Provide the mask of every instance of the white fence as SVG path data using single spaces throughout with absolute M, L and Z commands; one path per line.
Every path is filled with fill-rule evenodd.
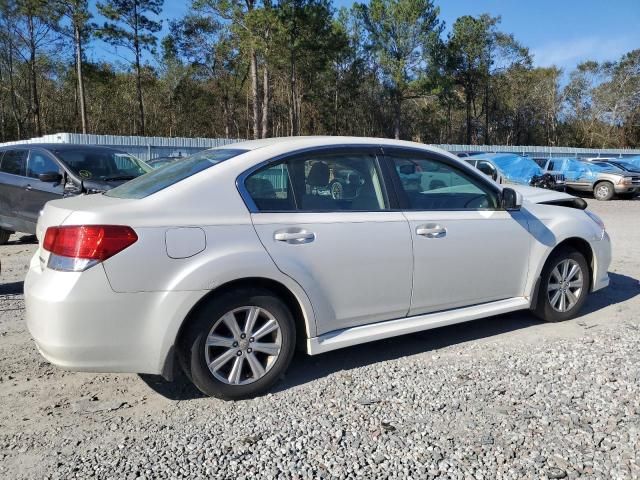
M 232 143 L 239 141 L 234 139 L 186 138 L 152 137 L 105 135 L 66 133 L 57 133 L 27 140 L 8 142 L 0 144 L 0 146 L 30 143 L 54 143 L 108 146 L 125 151 L 143 160 L 150 160 L 157 157 L 174 156 L 186 156 L 202 150 Z
M 127 152 L 145 160 L 166 156 L 185 156 L 207 148 L 211 148 L 236 142 L 242 139 L 210 138 L 180 138 L 101 135 L 66 133 L 59 133 L 31 139 L 4 143 L 0 146 L 29 143 L 65 143 L 110 146 Z M 475 145 L 441 144 L 436 146 L 454 153 L 465 152 L 512 153 L 524 155 L 541 157 L 576 156 L 582 157 L 589 156 L 629 156 L 640 155 L 640 149 L 593 149 L 566 147 L 527 146 Z

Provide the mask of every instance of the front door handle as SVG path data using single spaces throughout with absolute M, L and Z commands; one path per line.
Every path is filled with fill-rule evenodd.
M 29 184 L 28 183 L 25 187 L 25 190 L 30 191 L 32 190 L 32 186 Z
M 445 237 L 447 232 L 446 228 L 436 224 L 424 224 L 426 225 L 421 225 L 416 228 L 416 234 L 428 238 L 440 238 Z
M 315 233 L 304 230 L 298 229 L 288 229 L 274 232 L 274 240 L 292 244 L 302 244 L 309 243 L 315 240 Z

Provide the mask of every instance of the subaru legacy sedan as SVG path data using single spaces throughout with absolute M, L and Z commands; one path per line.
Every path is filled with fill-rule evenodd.
M 180 367 L 203 393 L 226 399 L 248 398 L 268 390 L 285 372 L 297 347 L 313 355 L 362 343 L 527 308 L 543 320 L 554 322 L 576 317 L 589 293 L 609 285 L 610 242 L 601 219 L 586 209 L 584 200 L 563 193 L 527 187 L 505 188 L 448 152 L 420 144 L 393 140 L 337 137 L 300 137 L 243 142 L 203 152 L 130 181 L 103 194 L 48 202 L 38 222 L 39 247 L 24 281 L 28 328 L 43 356 L 62 368 L 81 371 L 158 373 L 171 380 Z M 358 187 L 338 196 L 328 187 L 348 171 Z M 437 182 L 429 172 L 439 171 Z
M 74 195 L 103 192 L 150 171 L 150 167 L 136 158 L 124 152 L 112 148 L 99 146 L 66 144 L 21 144 L 0 148 L 0 245 L 6 243 L 13 231 L 35 234 L 37 218 L 46 201 Z

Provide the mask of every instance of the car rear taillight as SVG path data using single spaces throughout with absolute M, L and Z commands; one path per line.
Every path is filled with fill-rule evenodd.
M 67 271 L 82 271 L 115 255 L 136 242 L 138 238 L 134 230 L 128 226 L 106 225 L 86 225 L 82 226 L 71 226 L 49 227 L 46 232 L 42 247 L 51 253 L 49 257 L 48 266 L 53 269 Z

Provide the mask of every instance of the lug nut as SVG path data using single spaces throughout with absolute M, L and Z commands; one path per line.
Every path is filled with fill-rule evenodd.
M 242 333 L 240 336 L 241 339 L 245 339 L 246 338 L 246 334 Z
M 254 342 L 254 338 L 252 336 L 249 341 L 252 342 Z
M 240 350 L 237 351 L 237 356 L 241 356 L 242 355 L 242 351 Z
M 238 342 L 233 342 L 233 347 L 238 347 Z
M 252 351 L 251 347 L 250 349 L 249 347 L 247 350 L 247 353 L 251 353 Z

